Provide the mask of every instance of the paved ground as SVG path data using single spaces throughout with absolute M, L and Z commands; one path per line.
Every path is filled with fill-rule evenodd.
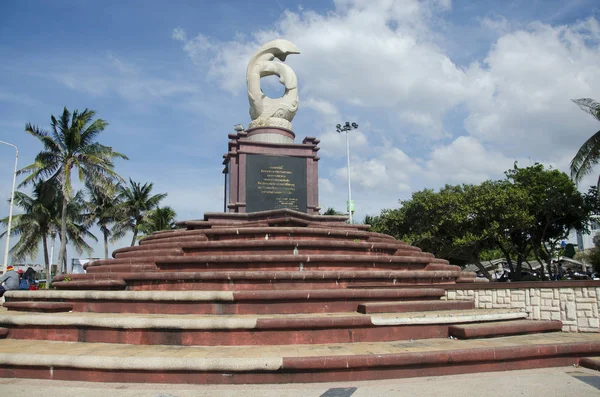
M 104 397 L 108 396 L 129 397 L 227 397 L 232 396 L 255 397 L 398 397 L 402 396 L 421 397 L 427 396 L 496 397 L 529 396 L 528 397 L 600 396 L 600 373 L 583 368 L 565 367 L 555 368 L 434 377 L 357 382 L 276 385 L 245 385 L 225 386 L 145 384 L 103 383 L 48 381 L 21 379 L 0 379 L 0 395 L 14 397 L 25 396 Z

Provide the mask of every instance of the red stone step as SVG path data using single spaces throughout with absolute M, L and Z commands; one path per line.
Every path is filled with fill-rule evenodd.
M 600 371 L 600 357 L 584 357 L 579 360 L 579 365 L 583 367 L 595 370 Z
M 146 247 L 141 247 L 147 249 L 143 250 L 130 250 L 112 253 L 115 258 L 147 257 L 150 256 L 182 256 L 184 251 L 180 248 L 160 249 L 150 249 Z
M 110 273 L 133 272 L 137 272 L 141 273 L 146 272 L 154 272 L 158 271 L 157 265 L 148 263 L 142 264 L 125 264 L 115 263 L 113 264 L 108 264 L 93 266 L 88 266 L 85 268 L 87 273 Z M 145 261 L 148 262 L 147 258 Z
M 142 239 L 138 245 L 147 248 L 152 248 L 164 245 L 165 244 L 177 244 L 177 245 L 188 242 L 207 241 L 207 237 L 203 234 L 201 235 L 180 236 L 174 237 L 161 237 L 160 239 L 146 240 Z
M 186 255 L 222 255 L 233 254 L 246 255 L 259 254 L 263 255 L 274 254 L 324 254 L 351 255 L 355 254 L 366 255 L 388 255 L 434 257 L 430 254 L 424 253 L 414 247 L 406 247 L 390 241 L 382 242 L 364 242 L 317 240 L 226 240 L 222 241 L 199 242 L 183 244 L 181 246 Z
M 1 327 L 0 328 L 0 339 L 7 338 L 9 332 L 9 328 Z
M 358 305 L 358 312 L 365 314 L 378 313 L 399 313 L 414 312 L 429 311 L 452 310 L 467 310 L 474 309 L 474 302 L 465 300 L 466 301 L 420 301 L 398 302 L 374 302 L 362 303 Z
M 95 261 L 86 267 L 87 272 L 126 272 L 128 267 L 139 266 L 145 266 L 131 271 L 153 271 L 153 264 L 148 262 L 154 262 L 160 271 L 188 271 L 192 272 L 207 271 L 239 271 L 250 270 L 289 271 L 296 270 L 300 271 L 349 270 L 355 269 L 388 270 L 458 270 L 460 267 L 448 265 L 448 261 L 424 256 L 389 256 L 367 255 L 292 255 L 219 255 L 197 256 L 160 256 L 121 258 Z
M 60 301 L 72 303 L 74 312 L 126 313 L 169 314 L 285 314 L 308 313 L 349 313 L 356 312 L 357 304 L 366 301 L 385 301 L 438 299 L 445 294 L 444 289 L 428 288 L 398 288 L 394 289 L 336 289 L 314 290 L 252 290 L 230 291 L 79 291 L 59 290 L 37 291 L 11 291 L 7 296 L 8 302 L 25 301 Z
M 206 241 L 207 238 L 203 231 L 193 230 L 172 230 L 165 233 L 158 232 L 144 238 L 140 241 L 140 245 L 147 244 L 153 244 L 157 242 L 162 241 L 161 242 L 174 241 L 179 238 L 186 239 L 194 239 L 198 241 Z
M 474 310 L 466 313 L 442 313 L 428 316 L 414 315 L 363 315 L 356 313 L 232 316 L 199 315 L 193 316 L 126 314 L 70 313 L 34 314 L 28 313 L 0 314 L 0 325 L 19 330 L 11 334 L 11 338 L 22 339 L 136 344 L 226 346 L 249 345 L 280 345 L 326 343 L 347 343 L 438 338 L 447 338 L 449 325 L 476 317 L 483 319 L 516 318 L 522 313 L 506 311 L 495 313 L 484 310 Z
M 350 270 L 346 271 L 243 271 L 233 272 L 229 271 L 185 272 L 133 272 L 129 271 L 114 273 L 91 272 L 87 274 L 73 274 L 68 277 L 75 280 L 124 279 L 127 283 L 127 289 L 132 290 L 220 290 L 287 290 L 365 288 L 371 289 L 384 288 L 396 288 L 421 284 L 426 284 L 432 286 L 452 283 L 460 275 L 460 271 L 451 270 L 441 271 L 381 271 Z M 54 278 L 54 282 L 63 281 L 64 275 L 59 275 Z
M 562 331 L 562 322 L 557 320 L 549 321 L 519 320 L 513 320 L 511 321 L 504 321 L 484 323 L 454 325 L 449 328 L 449 335 L 461 339 L 466 339 L 490 337 L 527 334 L 531 333 L 552 332 Z
M 253 227 L 245 228 L 242 224 L 239 228 L 211 229 L 207 229 L 202 231 L 209 240 L 235 240 L 242 239 L 246 240 L 251 239 L 281 239 L 285 240 L 294 239 L 326 239 L 360 241 L 366 241 L 371 238 L 380 237 L 385 240 L 388 236 L 372 232 L 354 230 L 334 227 L 330 228 L 322 227 Z M 388 239 L 386 241 L 396 241 Z
M 106 279 L 104 280 L 100 279 L 96 280 L 92 279 L 93 280 L 81 280 L 61 281 L 52 283 L 53 287 L 65 290 L 73 289 L 74 290 L 88 289 L 93 290 L 107 290 L 124 289 L 128 286 L 124 279 Z
M 566 336 L 552 341 L 513 338 L 477 346 L 465 345 L 455 340 L 433 340 L 431 344 L 420 341 L 400 343 L 395 342 L 355 344 L 350 347 L 341 344 L 319 345 L 301 350 L 296 346 L 267 351 L 259 347 L 242 349 L 215 347 L 124 346 L 118 350 L 109 344 L 68 343 L 68 348 L 54 342 L 3 341 L 0 345 L 0 377 L 105 382 L 121 382 L 189 384 L 269 384 L 325 382 L 354 382 L 364 380 L 389 379 L 514 370 L 577 365 L 585 356 L 600 354 L 600 342 L 589 334 L 578 340 L 571 340 Z M 248 386 L 240 386 L 240 390 L 247 390 Z
M 17 302 L 6 302 L 2 305 L 10 311 L 17 311 L 40 312 L 46 312 L 50 313 L 57 312 L 67 312 L 72 311 L 73 305 L 69 303 L 63 302 L 52 302 L 44 301 L 46 302 L 26 301 L 21 301 Z
M 230 255 L 208 256 L 161 257 L 153 259 L 161 271 L 188 271 L 241 270 L 289 270 L 296 269 L 300 271 L 307 270 L 338 270 L 363 269 L 368 268 L 374 270 L 422 270 L 432 263 L 448 267 L 446 260 L 427 257 L 407 256 L 344 255 L 293 255 Z M 138 258 L 131 258 L 132 262 Z M 450 267 L 443 270 L 451 270 Z

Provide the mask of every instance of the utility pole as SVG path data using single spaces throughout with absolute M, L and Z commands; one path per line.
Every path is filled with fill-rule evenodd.
M 347 163 L 347 169 L 348 189 L 348 193 L 347 210 L 349 214 L 349 218 L 350 224 L 353 224 L 354 202 L 351 196 L 351 187 L 350 164 L 350 156 L 349 147 L 348 132 L 352 129 L 358 129 L 358 124 L 354 122 L 346 122 L 343 126 L 340 124 L 335 125 L 338 133 L 346 132 L 346 141 Z
M 6 273 L 8 264 L 8 256 L 10 244 L 10 240 L 11 226 L 13 205 L 16 179 L 18 159 L 18 149 L 16 145 L 6 142 L 0 140 L 0 143 L 8 145 L 14 147 L 16 151 L 15 163 L 14 167 L 13 178 L 12 189 L 9 207 L 9 213 L 7 229 L 6 238 L 6 244 L 4 256 L 3 272 Z

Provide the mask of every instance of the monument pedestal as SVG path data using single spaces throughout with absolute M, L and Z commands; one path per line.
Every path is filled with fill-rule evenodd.
M 317 215 L 319 210 L 318 195 L 318 146 L 319 140 L 313 137 L 307 137 L 299 144 L 294 143 L 295 136 L 292 131 L 274 127 L 259 127 L 229 135 L 228 153 L 223 156 L 227 172 L 226 186 L 227 190 L 229 212 L 244 213 L 280 209 L 289 209 L 313 215 Z

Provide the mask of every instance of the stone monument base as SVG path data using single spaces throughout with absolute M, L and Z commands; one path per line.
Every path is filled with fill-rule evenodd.
M 317 216 L 320 208 L 318 202 L 318 145 L 320 141 L 313 137 L 306 137 L 301 144 L 294 144 L 295 134 L 290 130 L 272 127 L 260 127 L 229 135 L 229 146 L 223 162 L 228 175 L 228 202 L 227 207 L 230 212 L 241 213 L 262 211 L 274 209 L 290 209 Z
M 460 283 L 466 287 L 474 284 L 475 276 L 389 236 L 368 231 L 368 225 L 346 225 L 346 216 L 319 216 L 285 209 L 247 213 L 207 213 L 203 219 L 178 223 L 181 229 L 156 233 L 141 240 L 140 245 L 115 250 L 113 259 L 94 261 L 86 266 L 87 273 L 55 277 L 52 290 L 6 292 L 5 312 L 0 313 L 0 337 L 9 339 L 0 340 L 0 377 L 15 377 L 90 381 L 190 383 L 272 383 L 342 381 L 451 374 L 578 364 L 582 357 L 600 354 L 600 335 L 561 333 L 561 321 L 531 321 L 522 309 L 475 309 L 474 300 L 441 300 L 446 294 L 445 289 Z

